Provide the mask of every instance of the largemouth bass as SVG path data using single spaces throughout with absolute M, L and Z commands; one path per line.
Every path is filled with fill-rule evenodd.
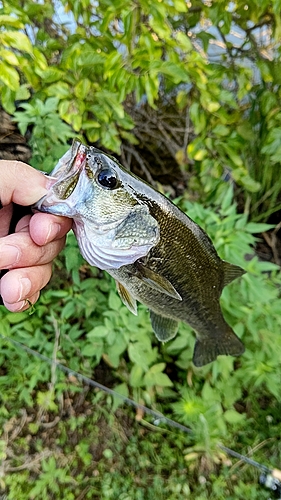
M 219 299 L 224 286 L 243 274 L 244 270 L 220 259 L 210 239 L 202 229 L 162 194 L 122 167 L 116 159 L 93 147 L 86 146 L 75 140 L 72 147 L 61 159 L 51 175 L 49 193 L 36 204 L 36 208 L 41 211 L 73 218 L 73 228 L 82 254 L 89 264 L 107 271 L 116 281 L 118 291 L 123 302 L 133 314 L 137 314 L 137 300 L 149 308 L 152 327 L 157 338 L 164 343 L 176 336 L 179 320 L 187 323 L 197 332 L 193 358 L 194 365 L 199 367 L 211 362 L 219 355 L 241 356 L 245 347 L 222 316 Z

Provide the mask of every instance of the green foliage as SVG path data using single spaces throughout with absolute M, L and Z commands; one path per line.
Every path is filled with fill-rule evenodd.
M 139 305 L 139 316 L 133 316 L 121 302 L 116 292 L 113 280 L 106 274 L 102 277 L 96 269 L 90 269 L 79 255 L 73 233 L 68 236 L 68 244 L 61 259 L 57 261 L 53 282 L 43 294 L 31 317 L 27 312 L 12 314 L 1 308 L 2 332 L 51 358 L 55 357 L 72 369 L 94 378 L 93 368 L 104 365 L 117 392 L 158 408 L 159 400 L 165 413 L 173 412 L 174 417 L 193 429 L 193 436 L 185 441 L 182 457 L 188 466 L 199 470 L 203 463 L 208 473 L 225 460 L 218 446 L 219 442 L 237 448 L 236 440 L 240 442 L 241 452 L 248 446 L 254 447 L 264 440 L 277 436 L 280 423 L 280 375 L 279 370 L 281 346 L 280 341 L 280 277 L 274 264 L 257 260 L 253 252 L 257 232 L 268 229 L 268 225 L 248 222 L 245 215 L 237 213 L 230 189 L 221 206 L 213 209 L 182 199 L 178 203 L 190 216 L 204 227 L 213 239 L 221 257 L 240 265 L 248 271 L 241 279 L 225 288 L 222 297 L 222 307 L 227 320 L 245 343 L 246 353 L 238 359 L 223 357 L 201 369 L 194 368 L 191 361 L 195 334 L 183 323 L 175 339 L 163 345 L 157 342 L 152 332 L 146 309 Z M 70 392 L 79 395 L 81 387 L 75 377 L 66 378 L 57 368 L 53 374 L 48 365 L 13 347 L 7 341 L 0 344 L 0 362 L 6 366 L 7 374 L 0 377 L 2 402 L 0 418 L 4 421 L 24 406 L 33 408 L 35 400 L 41 414 L 60 415 L 61 398 Z M 61 491 L 71 499 L 78 477 L 70 468 L 66 449 L 58 466 L 55 453 L 41 462 L 40 473 L 31 490 L 26 472 L 17 472 L 13 485 L 7 480 L 7 487 L 12 496 L 22 480 L 26 486 L 26 499 L 37 497 L 39 491 L 44 498 L 51 494 L 61 499 Z M 136 495 L 129 473 L 123 480 L 120 476 L 121 464 L 118 452 L 106 444 L 100 465 L 106 471 L 115 464 L 117 474 L 109 475 L 104 471 L 102 485 L 98 482 L 91 486 L 99 498 L 115 498 L 118 489 L 130 498 Z M 172 477 L 158 477 L 156 462 L 154 466 L 155 482 L 152 490 L 154 495 L 163 490 L 174 500 L 190 490 L 187 482 L 176 488 Z M 81 437 L 77 442 L 76 453 L 83 464 L 82 469 L 87 468 L 90 462 L 89 449 Z M 273 452 L 260 456 L 260 460 L 274 467 L 278 462 L 274 441 Z M 243 485 L 234 483 L 230 488 L 224 481 L 223 488 L 229 488 L 234 498 L 242 498 Z M 36 440 L 40 433 L 40 424 L 29 423 L 29 431 Z M 107 397 L 106 401 L 113 412 L 120 406 L 120 399 Z M 104 397 L 97 392 L 95 403 L 104 413 Z M 175 445 L 167 434 L 167 448 Z M 56 484 L 48 483 L 55 470 Z M 55 348 L 54 331 L 59 341 L 59 349 Z M 166 459 L 161 449 L 161 463 L 165 464 Z M 148 498 L 147 489 L 138 498 Z M 200 487 L 196 486 L 196 498 L 200 497 Z M 80 423 L 79 427 L 87 432 L 87 425 Z M 60 446 L 66 446 L 59 437 Z M 51 377 L 52 385 L 46 386 Z
M 61 120 L 70 125 L 74 132 L 92 143 L 98 141 L 105 147 L 119 153 L 122 142 L 138 143 L 132 132 L 136 110 L 145 105 L 149 108 L 161 108 L 170 97 L 174 100 L 179 114 L 186 113 L 186 129 L 182 143 L 172 147 L 174 160 L 184 169 L 195 170 L 197 174 L 193 181 L 194 188 L 199 188 L 212 199 L 228 189 L 223 179 L 228 178 L 245 190 L 248 209 L 258 218 L 263 211 L 269 214 L 278 209 L 280 188 L 280 71 L 280 33 L 281 29 L 279 0 L 245 3 L 241 1 L 196 2 L 191 5 L 182 0 L 123 2 L 62 0 L 56 3 L 26 1 L 23 6 L 14 0 L 10 0 L 0 10 L 0 91 L 2 107 L 13 114 L 16 102 L 29 101 L 16 115 L 22 130 L 38 118 L 38 127 L 32 139 L 36 157 L 41 155 L 36 149 L 36 135 L 50 127 L 56 129 L 55 136 L 62 130 L 62 139 L 68 137 L 68 130 Z M 48 119 L 43 107 L 45 103 L 55 102 Z M 58 9 L 63 20 L 62 24 L 56 16 Z M 38 157 L 34 164 L 39 165 L 43 161 Z M 43 149 L 41 157 L 45 158 L 46 153 Z
M 29 143 L 32 148 L 33 154 L 31 163 L 35 167 L 41 170 L 48 172 L 53 169 L 57 160 L 67 151 L 68 147 L 66 143 L 69 138 L 73 137 L 72 130 L 67 124 L 62 121 L 57 112 L 58 103 L 59 101 L 57 97 L 50 97 L 44 102 L 38 99 L 30 103 L 25 103 L 20 106 L 26 111 L 15 112 L 14 117 L 18 124 L 19 130 L 23 135 L 26 133 L 28 126 L 33 125 L 32 132 L 32 136 Z

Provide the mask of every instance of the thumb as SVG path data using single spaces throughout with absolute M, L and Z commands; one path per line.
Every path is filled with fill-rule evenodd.
M 0 200 L 3 207 L 11 202 L 14 202 L 20 205 L 27 206 L 36 202 L 47 193 L 48 177 L 23 162 L 0 160 Z

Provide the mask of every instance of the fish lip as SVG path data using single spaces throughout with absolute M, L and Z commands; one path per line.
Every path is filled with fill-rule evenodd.
M 94 146 L 88 146 L 88 149 L 92 152 L 102 154 L 106 156 L 106 154 L 101 150 L 100 150 Z
M 38 209 L 43 212 L 52 213 L 49 209 L 53 204 L 54 202 L 59 203 L 63 203 L 69 206 L 68 199 L 63 199 L 58 197 L 55 191 L 56 185 L 78 173 L 79 177 L 86 164 L 87 156 L 87 147 L 77 140 L 74 140 L 71 149 L 66 152 L 57 165 L 52 173 L 52 175 L 48 177 L 46 188 L 49 192 L 36 203 L 33 208 Z M 51 191 L 51 199 L 47 200 L 50 196 Z
M 81 143 L 77 140 L 75 140 L 72 145 L 71 149 L 66 152 L 62 160 L 66 157 L 65 162 L 59 163 L 57 166 L 57 172 L 56 170 L 52 173 L 51 182 L 50 181 L 51 186 L 49 187 L 53 187 L 55 183 L 53 180 L 56 180 L 56 182 L 63 180 L 77 172 L 82 171 L 85 165 L 87 157 L 87 147 Z

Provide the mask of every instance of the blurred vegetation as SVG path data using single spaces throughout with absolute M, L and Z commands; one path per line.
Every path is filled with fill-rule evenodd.
M 92 2 L 88 0 L 25 2 L 0 2 L 0 101 L 3 108 L 14 117 L 21 132 L 27 135 L 32 151 L 32 165 L 49 172 L 68 147 L 73 135 L 116 153 L 124 165 L 137 171 L 148 181 L 173 185 L 172 194 L 183 194 L 175 202 L 209 233 L 220 256 L 247 269 L 247 274 L 224 290 L 221 302 L 226 319 L 246 344 L 246 352 L 239 360 L 223 357 L 199 370 L 191 364 L 194 336 L 189 326 L 182 324 L 177 338 L 166 344 L 159 344 L 152 333 L 146 309 L 142 305 L 136 318 L 120 302 L 112 279 L 87 265 L 80 256 L 73 234 L 68 235 L 67 246 L 55 264 L 54 277 L 32 313 L 11 314 L 1 307 L 1 332 L 50 357 L 186 424 L 194 430 L 191 438 L 158 426 L 120 405 L 120 401 L 85 387 L 74 377 L 68 377 L 2 341 L 0 348 L 1 420 L 0 455 L 0 490 L 7 499 L 65 499 L 172 500 L 183 499 L 255 499 L 268 498 L 268 493 L 260 489 L 256 470 L 234 466 L 218 447 L 219 441 L 243 453 L 254 452 L 254 458 L 271 467 L 280 467 L 280 375 L 281 279 L 278 265 L 258 259 L 254 251 L 260 234 L 275 229 L 267 220 L 281 208 L 280 61 L 281 1 L 241 2 L 162 1 L 132 0 Z

